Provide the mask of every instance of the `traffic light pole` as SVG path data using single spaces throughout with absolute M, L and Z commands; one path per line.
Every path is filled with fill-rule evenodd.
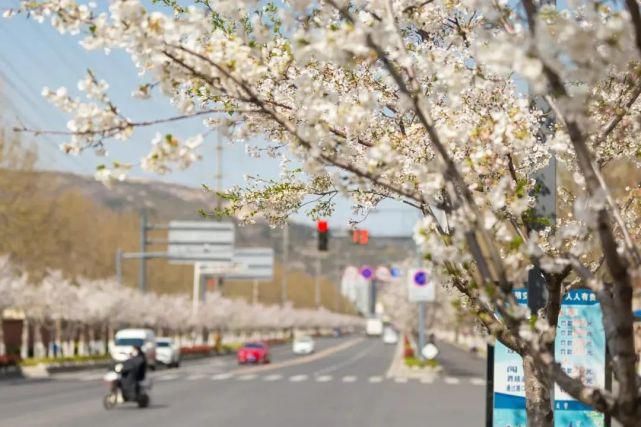
M 320 281 L 320 278 L 322 267 L 320 254 L 318 254 L 316 259 L 316 263 L 315 286 L 315 305 L 317 309 L 321 307 Z
M 145 210 L 143 209 L 140 215 L 140 251 L 142 255 L 140 259 L 139 280 L 139 290 L 145 294 L 147 287 L 147 270 L 145 253 L 146 249 L 147 241 L 147 218 Z

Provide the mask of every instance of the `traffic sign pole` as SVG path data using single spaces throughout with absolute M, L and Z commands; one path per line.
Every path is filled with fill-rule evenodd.
M 425 360 L 423 353 L 423 349 L 426 345 L 425 338 L 425 303 L 426 302 L 422 301 L 418 303 L 418 349 L 419 357 L 421 361 Z

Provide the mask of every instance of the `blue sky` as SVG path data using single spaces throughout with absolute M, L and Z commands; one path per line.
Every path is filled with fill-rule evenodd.
M 64 130 L 68 117 L 47 103 L 39 94 L 44 86 L 54 89 L 62 85 L 75 92 L 76 83 L 84 76 L 87 68 L 91 68 L 99 78 L 103 78 L 110 83 L 109 95 L 127 117 L 138 120 L 172 116 L 176 113 L 165 98 L 157 97 L 151 101 L 134 100 L 130 95 L 137 85 L 136 71 L 128 56 L 122 52 L 115 51 L 108 56 L 101 52 L 88 52 L 78 45 L 78 38 L 60 35 L 47 24 L 41 24 L 18 15 L 10 20 L 0 19 L 0 121 L 9 126 L 21 123 L 30 128 Z M 135 163 L 148 151 L 150 142 L 156 132 L 170 132 L 180 137 L 186 137 L 202 132 L 201 119 L 137 130 L 128 142 L 114 141 L 108 145 L 109 158 L 101 158 L 89 151 L 75 157 L 62 153 L 58 147 L 65 139 L 53 136 L 42 136 L 35 138 L 40 155 L 38 167 L 42 169 L 67 171 L 92 176 L 97 165 L 115 160 Z M 277 176 L 278 162 L 272 159 L 255 159 L 245 156 L 245 146 L 223 141 L 224 151 L 223 183 L 225 187 L 242 184 L 244 174 L 259 174 L 266 177 Z M 177 183 L 198 188 L 203 184 L 214 186 L 216 159 L 215 149 L 218 136 L 213 132 L 206 139 L 200 150 L 203 159 L 189 169 L 162 176 L 146 173 L 138 169 L 131 176 Z M 417 217 L 416 211 L 393 202 L 385 202 L 377 213 L 372 214 L 361 224 L 375 235 L 409 235 Z M 350 216 L 349 204 L 341 200 L 336 214 L 330 221 L 331 227 L 346 227 Z M 300 213 L 294 218 L 298 222 L 312 222 Z M 17 5 L 17 0 L 4 0 L 3 5 Z

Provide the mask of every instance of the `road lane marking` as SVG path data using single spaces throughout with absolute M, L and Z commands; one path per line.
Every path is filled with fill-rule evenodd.
M 332 380 L 334 378 L 330 375 L 320 375 L 322 376 L 317 376 L 316 379 L 317 382 L 328 382 Z
M 90 375 L 86 375 L 79 379 L 82 381 L 95 381 L 102 378 L 105 375 L 101 374 L 94 374 Z
M 379 376 L 373 376 L 369 378 L 369 382 L 372 383 L 381 383 L 383 380 L 383 378 Z
M 193 381 L 194 380 L 198 380 L 203 378 L 207 375 L 203 374 L 193 374 L 189 376 L 188 375 L 187 380 Z
M 317 352 L 311 355 L 301 357 L 277 363 L 272 363 L 268 365 L 249 367 L 242 367 L 230 372 L 233 374 L 250 373 L 256 373 L 273 370 L 309 363 L 323 358 L 353 346 L 358 343 L 366 339 L 364 338 L 356 338 L 351 340 Z
M 451 385 L 460 384 L 460 380 L 459 378 L 451 377 L 445 377 L 444 380 L 445 383 Z
M 469 381 L 472 385 L 483 386 L 487 383 L 486 382 L 484 379 L 480 378 L 473 378 Z
M 308 379 L 308 375 L 303 374 L 301 375 L 296 375 L 289 378 L 289 381 L 294 382 L 300 382 L 305 381 Z
M 224 380 L 229 379 L 233 377 L 233 374 L 229 373 L 224 373 L 220 374 L 217 374 L 212 376 L 211 379 L 214 380 Z
M 354 363 L 366 356 L 376 345 L 376 343 L 372 343 L 363 350 L 358 353 L 352 357 L 335 364 L 314 372 L 314 375 L 328 374 L 329 373 L 334 372 L 344 367 Z
M 174 374 L 167 374 L 169 375 L 164 375 L 158 378 L 159 381 L 166 381 L 173 380 L 178 378 L 178 375 Z
M 257 378 L 257 375 L 255 374 L 247 374 L 245 375 L 241 375 L 237 377 L 237 380 L 240 381 L 248 381 Z
M 408 381 L 409 380 L 405 377 L 396 377 L 395 380 L 396 383 L 407 383 Z
M 270 374 L 272 375 L 268 375 L 263 378 L 264 381 L 277 381 L 283 378 L 283 376 L 279 374 Z
M 420 382 L 423 384 L 433 384 L 434 382 L 434 378 L 432 377 L 424 377 L 426 378 L 421 378 Z
M 343 382 L 346 383 L 352 383 L 356 381 L 358 379 L 354 376 L 344 376 L 342 379 Z

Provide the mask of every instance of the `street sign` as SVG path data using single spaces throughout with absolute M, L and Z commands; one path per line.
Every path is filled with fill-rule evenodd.
M 385 282 L 389 282 L 392 278 L 390 271 L 387 267 L 383 266 L 379 266 L 375 271 L 375 275 L 377 280 Z
M 235 250 L 233 257 L 233 263 L 241 267 L 230 273 L 225 275 L 225 280 L 248 280 L 269 281 L 273 280 L 274 268 L 274 252 L 272 248 L 239 248 Z
M 555 358 L 569 375 L 574 377 L 579 376 L 588 387 L 604 388 L 606 376 L 605 370 L 606 342 L 600 305 L 593 291 L 582 289 L 569 291 L 564 295 L 560 312 L 555 342 Z M 564 391 L 556 384 L 554 393 L 555 427 L 571 426 L 594 427 L 604 425 L 605 419 L 603 414 L 586 405 L 579 402 Z
M 439 352 L 437 347 L 433 344 L 431 343 L 426 344 L 421 351 L 422 355 L 428 360 L 429 360 L 435 359 Z
M 192 264 L 196 262 L 206 261 L 220 263 L 232 263 L 234 243 L 234 223 L 199 221 L 170 221 L 168 229 L 168 257 L 171 263 L 186 264 Z
M 197 263 L 199 273 L 205 275 L 222 276 L 239 272 L 248 267 L 243 264 L 233 262 L 205 262 Z
M 526 419 L 525 378 L 523 368 L 523 361 L 520 355 L 496 340 L 494 354 L 493 405 L 492 413 L 493 417 L 492 427 L 527 427 Z M 518 304 L 527 307 L 528 295 L 527 289 L 516 289 L 513 293 Z
M 392 278 L 397 279 L 401 277 L 402 273 L 401 269 L 398 267 L 393 266 L 390 270 L 390 275 L 391 273 Z
M 435 299 L 435 286 L 429 279 L 429 273 L 424 269 L 410 269 L 408 273 L 408 296 L 410 302 L 433 302 Z
M 360 270 L 360 273 L 362 277 L 368 280 L 372 279 L 374 275 L 374 271 L 372 267 L 365 265 L 366 266 L 362 266 Z

